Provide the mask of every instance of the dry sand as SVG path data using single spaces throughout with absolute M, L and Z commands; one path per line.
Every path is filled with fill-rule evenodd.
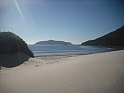
M 77 55 L 79 56 L 73 55 L 63 55 L 55 56 L 57 55 L 51 56 L 46 56 L 31 58 L 27 61 L 21 65 L 16 67 L 7 69 L 8 68 L 2 68 L 0 78 L 0 93 L 124 93 L 124 50 L 120 50 L 122 51 L 116 51 L 112 52 L 102 53 L 87 55 Z

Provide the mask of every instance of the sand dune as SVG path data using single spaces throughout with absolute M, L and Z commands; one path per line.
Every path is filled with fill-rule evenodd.
M 31 58 L 23 64 L 19 66 L 12 68 L 6 69 L 8 68 L 2 68 L 0 78 L 0 93 L 124 93 L 124 50 L 120 50 L 122 51 L 116 51 L 112 52 L 102 53 L 87 55 L 83 55 L 73 56 L 69 57 L 69 55 L 57 56 L 46 56 Z

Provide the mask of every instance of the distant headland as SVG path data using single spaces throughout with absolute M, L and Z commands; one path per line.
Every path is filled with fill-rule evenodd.
M 90 40 L 82 43 L 81 45 L 85 45 L 98 46 L 110 48 L 120 49 L 124 49 L 124 26 L 122 26 L 122 27 L 105 35 L 100 37 L 93 40 Z
M 51 40 L 47 40 L 49 41 L 41 41 L 34 43 L 37 44 L 52 44 L 65 45 L 71 45 L 72 43 L 71 42 L 59 41 Z

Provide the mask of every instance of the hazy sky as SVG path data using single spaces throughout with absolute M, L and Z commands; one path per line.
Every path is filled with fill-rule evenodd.
M 49 39 L 58 40 L 68 41 L 73 43 L 74 44 L 80 44 L 85 41 L 92 39 L 94 39 L 98 37 L 106 34 L 117 29 L 124 25 L 124 4 L 123 0 L 0 0 L 0 31 L 9 31 L 13 32 L 18 35 L 22 38 L 29 44 L 34 43 L 38 41 L 49 40 Z

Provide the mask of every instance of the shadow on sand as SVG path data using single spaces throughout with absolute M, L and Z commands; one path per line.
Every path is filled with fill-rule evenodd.
M 30 57 L 23 53 L 15 53 L 13 54 L 9 55 L 11 54 L 1 55 L 0 56 L 0 62 L 1 66 L 8 68 L 10 68 L 18 66 L 21 64 L 23 64 L 26 60 L 27 62 Z

